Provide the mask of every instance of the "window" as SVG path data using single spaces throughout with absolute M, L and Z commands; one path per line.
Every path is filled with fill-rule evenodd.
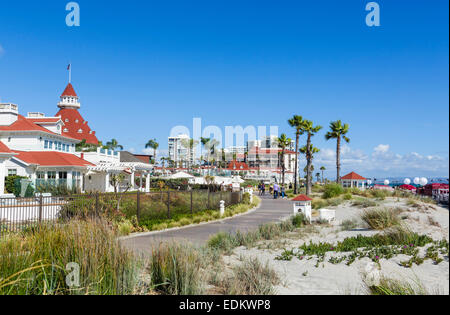
M 83 131 L 84 130 L 80 129 L 79 128 L 78 133 L 82 134 L 80 133 L 83 133 Z
M 48 149 L 49 141 L 47 140 L 45 140 L 44 145 L 44 149 Z
M 8 176 L 16 176 L 17 174 L 17 169 L 8 169 Z
M 36 175 L 37 179 L 45 179 L 45 172 L 39 171 L 35 173 L 37 174 Z
M 67 151 L 66 150 L 66 144 L 63 144 L 62 147 L 63 148 L 63 152 Z
M 64 130 L 65 133 L 68 133 L 69 131 L 66 127 Z
M 79 123 L 79 120 L 77 119 L 76 118 L 75 123 Z
M 56 171 L 48 171 L 47 175 L 48 177 L 48 179 L 56 179 Z
M 69 119 L 65 119 L 65 122 L 69 122 Z

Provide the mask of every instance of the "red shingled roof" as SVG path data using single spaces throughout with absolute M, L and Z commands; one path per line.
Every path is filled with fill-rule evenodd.
M 55 116 L 61 116 L 64 126 L 62 134 L 79 140 L 86 140 L 86 143 L 98 145 L 99 142 L 94 132 L 91 133 L 91 129 L 85 121 L 77 109 L 68 108 L 64 108 L 59 111 Z
M 292 199 L 292 201 L 312 201 L 312 199 L 305 195 L 302 194 Z
M 0 153 L 13 153 L 1 140 L 0 142 Z
M 16 158 L 29 164 L 33 164 L 43 166 L 94 166 L 94 164 L 80 158 L 73 154 L 51 151 L 27 152 L 14 150 L 13 152 L 18 154 Z
M 246 163 L 242 162 L 233 161 L 229 163 L 227 169 L 233 171 L 242 171 L 249 170 L 249 166 Z
M 367 179 L 354 172 L 352 172 L 342 177 L 341 178 L 341 179 L 348 180 L 365 180 Z
M 78 97 L 71 83 L 69 83 L 66 87 L 63 93 L 62 93 L 61 97 L 65 96 L 69 96 Z
M 29 119 L 28 119 L 21 115 L 18 115 L 17 119 L 14 123 L 9 126 L 0 126 L 0 131 L 39 131 L 47 133 L 54 135 L 58 135 L 58 134 L 55 133 L 41 126 Z M 59 135 L 64 137 L 68 138 L 77 139 L 77 138 L 66 135 L 62 134 L 64 135 Z
M 56 123 L 62 119 L 59 117 L 46 117 L 42 118 L 36 117 L 38 118 L 30 117 L 26 117 L 27 120 L 29 120 L 34 123 Z

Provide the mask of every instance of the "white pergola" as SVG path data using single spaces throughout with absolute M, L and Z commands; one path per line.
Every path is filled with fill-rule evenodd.
M 137 190 L 135 186 L 135 174 L 140 172 L 140 185 L 138 190 L 142 190 L 143 179 L 142 175 L 146 176 L 145 177 L 145 192 L 150 192 L 150 181 L 151 173 L 153 169 L 153 165 L 145 163 L 137 162 L 119 162 L 115 163 L 100 163 L 94 166 L 89 166 L 87 175 L 94 174 L 105 173 L 105 190 L 108 191 L 109 189 L 110 175 L 125 172 L 130 174 L 130 184 L 132 190 Z

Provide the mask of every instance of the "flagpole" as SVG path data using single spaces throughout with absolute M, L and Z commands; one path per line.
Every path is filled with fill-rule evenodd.
M 69 63 L 69 83 L 71 83 L 71 63 Z

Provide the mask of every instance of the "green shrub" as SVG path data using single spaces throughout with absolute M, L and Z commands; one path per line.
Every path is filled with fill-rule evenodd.
M 361 215 L 362 220 L 368 224 L 370 228 L 377 230 L 381 230 L 397 225 L 399 225 L 401 220 L 398 215 L 399 213 L 398 209 L 393 209 L 387 208 L 389 209 L 379 209 L 365 210 Z
M 358 199 L 354 200 L 352 203 L 353 206 L 355 206 L 363 208 L 373 207 L 378 205 L 377 202 L 374 201 L 366 198 L 362 198 L 358 197 Z
M 124 220 L 117 223 L 117 228 L 121 236 L 126 236 L 132 233 L 134 227 L 132 223 L 129 220 L 125 219 Z
M 331 206 L 337 206 L 341 204 L 342 204 L 343 200 L 344 199 L 338 198 L 332 198 L 328 200 L 328 205 Z
M 297 228 L 301 227 L 309 223 L 306 219 L 303 213 L 299 213 L 292 217 L 291 216 L 291 221 L 293 226 Z
M 353 198 L 351 193 L 346 193 L 343 198 L 345 199 L 343 200 L 347 200 L 347 201 L 352 199 Z
M 377 189 L 375 190 L 371 190 L 370 192 L 372 196 L 373 197 L 378 199 L 383 200 L 387 197 L 391 195 L 391 192 L 384 190 Z
M 312 203 L 312 209 L 318 210 L 319 209 L 324 208 L 328 206 L 328 204 L 327 200 L 316 198 L 314 199 L 313 199 L 311 203 Z
M 340 225 L 342 230 L 345 231 L 353 230 L 354 229 L 358 226 L 358 222 L 354 219 L 350 220 L 346 220 L 342 221 L 341 225 Z
M 242 199 L 242 203 L 247 204 L 247 205 L 250 204 L 250 193 L 246 192 L 245 194 L 244 192 Z
M 192 224 L 192 220 L 191 220 L 187 218 L 182 218 L 179 222 L 181 226 L 184 226 Z
M 344 193 L 344 188 L 339 184 L 335 183 L 332 183 L 325 185 L 324 188 L 323 198 L 328 199 L 337 197 Z

